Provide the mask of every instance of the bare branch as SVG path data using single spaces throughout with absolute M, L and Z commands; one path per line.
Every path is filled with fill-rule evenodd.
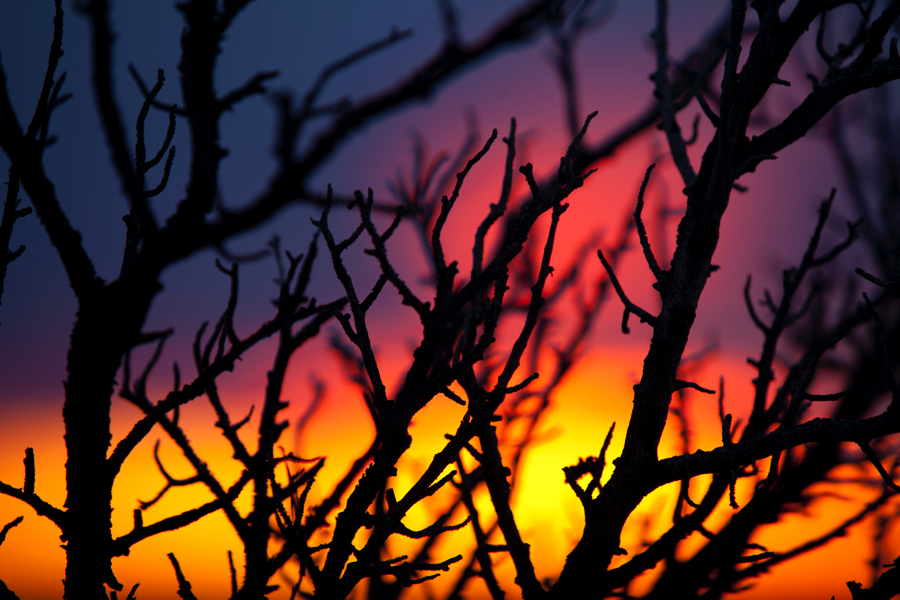
M 65 512 L 51 505 L 39 497 L 34 491 L 35 481 L 34 456 L 32 448 L 27 448 L 24 462 L 25 466 L 25 481 L 22 489 L 16 488 L 0 481 L 0 493 L 19 499 L 33 508 L 38 515 L 45 516 L 57 526 L 65 535 L 68 518 Z
M 888 487 L 896 492 L 900 492 L 900 485 L 893 481 L 892 477 L 885 469 L 878 457 L 867 442 L 858 440 L 857 439 L 856 443 L 864 453 L 871 463 L 876 469 Z
M 184 575 L 174 553 L 168 553 L 168 557 L 173 566 L 179 586 L 178 595 L 184 600 L 198 600 L 191 590 L 192 587 L 190 583 Z
M 625 306 L 622 324 L 622 332 L 626 334 L 630 333 L 627 324 L 629 314 L 632 313 L 638 316 L 642 323 L 648 323 L 652 328 L 656 323 L 656 318 L 646 311 L 630 301 L 625 294 L 616 276 L 614 271 L 603 254 L 602 250 L 598 250 L 597 252 L 601 262 L 606 270 L 615 289 L 620 299 Z
M 638 196 L 637 205 L 633 215 L 640 242 L 644 255 L 649 267 L 657 281 L 656 285 L 661 294 L 665 294 L 664 281 L 664 274 L 660 268 L 653 254 L 646 231 L 641 216 L 644 204 L 644 196 L 651 172 L 655 166 L 655 163 L 649 166 L 644 176 Z
M 667 26 L 668 5 L 667 0 L 657 0 L 657 24 L 653 36 L 656 44 L 657 64 L 657 70 L 653 77 L 656 85 L 656 95 L 659 99 L 662 123 L 672 154 L 674 162 L 686 187 L 690 188 L 694 183 L 697 177 L 686 151 L 686 144 L 676 120 L 674 101 L 668 73 L 669 68 Z
M 2 530 L 0 530 L 0 546 L 5 541 L 6 537 L 10 530 L 20 524 L 24 519 L 24 517 L 20 516 L 14 519 L 10 522 L 3 526 Z

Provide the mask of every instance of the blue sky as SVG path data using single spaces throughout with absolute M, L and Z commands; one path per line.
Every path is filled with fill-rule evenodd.
M 312 178 L 315 186 L 331 183 L 341 193 L 372 186 L 380 197 L 388 195 L 386 181 L 410 164 L 410 131 L 420 131 L 432 153 L 456 149 L 466 133 L 466 113 L 476 113 L 482 139 L 496 126 L 503 136 L 513 115 L 529 145 L 519 150 L 541 172 L 551 171 L 568 141 L 563 125 L 561 92 L 547 60 L 548 44 L 542 41 L 505 51 L 448 82 L 433 98 L 408 106 L 363 128 Z M 225 93 L 261 70 L 277 69 L 282 73 L 269 89 L 302 94 L 323 67 L 341 55 L 398 29 L 412 28 L 415 35 L 339 74 L 326 90 L 324 98 L 363 98 L 388 87 L 439 48 L 441 37 L 437 4 L 412 0 L 326 2 L 262 0 L 252 3 L 227 36 L 216 76 L 219 93 Z M 716 276 L 706 293 L 712 300 L 695 328 L 698 346 L 714 340 L 743 347 L 758 343 L 739 298 L 747 272 L 764 281 L 797 257 L 813 224 L 813 208 L 839 180 L 835 169 L 819 169 L 828 157 L 805 141 L 750 180 L 751 193 L 734 196 L 720 253 L 722 264 L 743 263 Z M 88 22 L 65 1 L 66 20 L 61 71 L 69 72 L 65 88 L 74 97 L 56 113 L 51 129 L 60 141 L 47 152 L 45 163 L 71 221 L 83 233 L 85 246 L 103 277 L 116 276 L 125 232 L 120 218 L 128 210 L 103 140 L 90 86 Z M 17 223 L 12 245 L 25 244 L 28 251 L 10 267 L 0 313 L 0 376 L 7 389 L 0 403 L 23 399 L 59 402 L 68 334 L 76 308 L 59 261 L 34 216 Z M 653 25 L 652 1 L 615 4 L 610 21 L 584 39 L 577 54 L 582 112 L 600 110 L 588 138 L 600 139 L 650 101 L 653 59 L 646 40 Z M 141 98 L 126 69 L 130 62 L 151 82 L 158 67 L 166 71 L 167 82 L 160 96 L 165 101 L 177 101 L 180 16 L 170 3 L 145 1 L 119 2 L 113 8 L 115 91 L 130 136 Z M 222 142 L 230 151 L 221 171 L 222 202 L 236 207 L 251 200 L 273 173 L 272 144 L 276 115 L 269 98 L 256 96 L 222 119 Z M 203 320 L 215 318 L 226 302 L 227 281 L 213 269 L 214 254 L 209 250 L 171 268 L 163 276 L 166 291 L 156 299 L 147 328 L 177 328 L 169 350 L 184 362 L 193 333 Z M 0 4 L 0 51 L 14 105 L 25 122 L 39 90 L 52 30 L 52 2 L 43 0 Z M 597 177 L 610 192 L 601 199 L 576 200 L 580 211 L 569 222 L 618 224 L 634 199 L 640 175 L 661 146 L 661 138 L 647 135 L 622 150 L 627 160 Z M 236 251 L 259 250 L 276 231 L 295 254 L 305 249 L 312 231 L 309 209 L 293 208 L 229 246 Z M 722 12 L 724 3 L 708 0 L 675 3 L 671 20 L 672 54 L 678 57 Z M 266 314 L 274 268 L 269 261 L 243 267 L 242 317 L 248 328 Z M 475 39 L 513 7 L 515 2 L 457 2 L 464 39 Z M 162 218 L 176 206 L 184 186 L 190 149 L 186 129 L 181 123 L 175 137 L 177 155 L 169 187 L 153 206 Z M 320 261 L 315 277 L 322 301 L 340 294 L 326 261 Z M 498 187 L 501 152 L 496 148 L 475 183 Z M 146 129 L 150 148 L 161 141 L 167 117 L 153 110 Z M 393 329 L 406 318 L 393 305 L 384 307 L 384 324 Z M 420 259 L 402 250 L 397 258 L 415 273 Z M 360 262 L 361 278 L 371 274 L 366 264 Z M 680 190 L 672 186 L 668 197 L 677 199 Z M 633 292 L 652 301 L 652 291 Z M 648 282 L 646 272 L 634 281 Z

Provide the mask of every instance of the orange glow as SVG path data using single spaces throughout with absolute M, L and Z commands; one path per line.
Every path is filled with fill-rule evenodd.
M 552 396 L 533 445 L 524 452 L 514 491 L 514 512 L 540 579 L 556 577 L 584 526 L 581 504 L 564 481 L 562 468 L 599 452 L 611 424 L 616 423 L 603 480 L 608 480 L 621 451 L 651 330 L 632 316 L 630 337 L 620 334 L 621 305 L 611 293 L 602 318 L 586 341 L 583 356 Z M 746 423 L 753 373 L 742 351 L 758 352 L 758 337 L 749 341 L 731 333 L 749 323 L 721 322 L 713 334 L 707 315 L 727 314 L 722 307 L 739 300 L 749 256 L 769 261 L 771 214 L 785 228 L 795 224 L 782 213 L 766 211 L 791 193 L 794 164 L 786 160 L 765 169 L 788 169 L 773 181 L 751 180 L 765 191 L 757 196 L 736 196 L 722 223 L 722 242 L 716 258 L 724 268 L 710 279 L 687 354 L 718 340 L 723 343 L 691 376 L 700 386 L 717 389 L 720 375 L 725 380 L 725 411 Z M 304 458 L 327 457 L 306 505 L 319 503 L 372 443 L 375 432 L 360 390 L 346 380 L 323 335 L 292 360 L 282 397 L 292 402 L 280 417 L 295 424 L 313 397 L 309 374 L 327 384 L 324 402 L 299 437 L 287 428 L 280 444 Z M 577 257 L 580 247 L 596 233 L 601 248 L 611 248 L 632 211 L 644 171 L 651 162 L 660 162 L 648 189 L 647 213 L 682 201 L 678 176 L 647 135 L 597 164 L 599 168 L 571 198 L 558 230 L 553 262 L 558 274 Z M 227 554 L 231 550 L 241 579 L 242 544 L 224 514 L 218 511 L 185 528 L 152 537 L 135 545 L 129 556 L 113 559 L 113 571 L 126 589 L 140 581 L 139 600 L 172 599 L 178 584 L 166 554 L 174 551 L 198 598 L 225 598 L 230 594 Z M 406 127 L 421 125 L 438 150 L 454 147 L 461 134 L 460 107 L 469 105 L 470 92 L 498 73 L 475 70 L 425 107 L 418 106 L 405 115 L 402 128 L 393 121 L 371 123 L 316 180 L 324 179 L 329 169 L 344 169 L 333 183 L 341 193 L 372 185 L 379 199 L 389 199 L 384 180 L 408 161 Z M 59 397 L 28 405 L 23 400 L 4 398 L 0 406 L 0 480 L 21 487 L 25 447 L 35 448 L 38 494 L 57 508 L 65 503 L 65 450 Z M 824 547 L 778 567 L 740 598 L 849 598 L 846 580 L 868 581 L 872 519 L 867 519 Z M 0 526 L 21 514 L 26 520 L 10 532 L 0 549 L 0 577 L 22 598 L 61 598 L 66 559 L 55 527 L 19 501 L 0 494 Z M 517 92 L 524 86 L 488 90 L 488 105 L 478 109 L 482 125 L 481 146 L 493 126 L 505 137 L 511 114 L 517 116 L 521 143 L 516 165 L 531 161 L 540 177 L 555 170 L 569 140 L 547 116 L 561 117 L 556 89 L 527 83 L 541 89 L 540 102 Z M 113 490 L 113 536 L 132 531 L 134 508 L 155 496 L 165 483 L 153 459 L 154 444 L 160 439 L 160 457 L 172 477 L 189 477 L 195 473 L 173 443 L 158 426 L 127 459 Z M 498 139 L 490 153 L 472 170 L 443 232 L 448 261 L 458 260 L 461 283 L 470 275 L 473 231 L 500 194 L 505 147 Z M 796 548 L 852 514 L 873 497 L 873 490 L 847 484 L 833 487 L 849 499 L 823 498 L 811 504 L 805 511 L 763 529 L 754 541 L 775 552 Z M 389 392 L 398 389 L 421 327 L 412 311 L 398 309 L 395 291 L 388 286 L 369 314 L 383 380 Z M 458 425 L 465 409 L 439 395 L 412 421 L 412 444 L 391 484 L 399 498 L 411 487 Z M 252 453 L 271 348 L 251 353 L 220 381 L 220 391 L 233 420 L 241 419 L 254 404 L 254 416 L 240 434 Z M 181 410 L 181 422 L 197 452 L 224 485 L 230 485 L 242 472 L 204 397 Z M 680 488 L 674 482 L 646 496 L 626 524 L 621 545 L 630 556 L 614 558 L 613 566 L 621 564 L 670 527 Z M 690 451 L 714 449 L 722 444 L 716 397 L 688 390 L 682 404 L 690 430 Z M 636 111 L 628 88 L 609 93 L 603 76 L 584 81 L 601 112 L 586 139 L 601 139 Z M 405 222 L 388 245 L 392 262 L 424 301 L 433 291 L 420 280 L 425 258 Z M 622 258 L 618 276 L 632 300 L 653 313 L 659 302 L 641 252 L 632 250 Z M 203 504 L 214 498 L 202 485 L 174 489 L 143 515 L 145 525 Z M 403 522 L 412 529 L 426 527 L 448 506 L 449 493 L 438 493 L 415 506 Z M 675 219 L 652 221 L 646 219 L 660 264 L 667 263 L 674 248 Z M 432 555 L 440 561 L 475 547 L 469 527 L 442 535 Z M 115 397 L 112 412 L 113 445 L 127 433 L 141 413 Z M 661 458 L 681 454 L 681 423 L 671 414 L 658 452 Z M 497 576 L 511 599 L 519 596 L 512 562 L 506 554 L 493 554 Z M 426 589 L 446 590 L 463 568 L 463 560 L 439 578 L 413 590 L 409 597 L 424 598 Z M 287 600 L 298 566 L 291 562 L 271 583 L 281 585 L 269 598 Z M 364 258 L 348 268 L 359 269 L 358 292 L 375 280 L 376 268 Z M 732 514 L 726 496 L 705 525 L 717 532 Z M 696 532 L 681 543 L 676 556 L 687 559 L 707 542 Z M 602 272 L 594 244 L 583 263 L 583 278 L 590 280 Z M 387 543 L 393 557 L 412 552 L 419 544 L 397 535 Z M 629 592 L 640 595 L 661 575 L 657 567 L 638 578 Z M 492 522 L 490 499 L 481 489 L 473 501 L 486 523 Z M 748 478 L 737 483 L 737 500 L 742 506 L 750 498 L 755 480 Z M 467 599 L 489 598 L 483 582 L 476 578 L 468 584 Z M 560 337 L 571 326 L 565 305 L 549 338 Z M 712 477 L 704 476 L 691 481 L 691 498 L 699 498 Z M 316 277 L 333 276 L 321 246 Z M 243 515 L 250 509 L 250 485 L 236 502 Z M 512 198 L 528 194 L 523 178 L 515 176 Z M 527 80 L 534 74 L 503 68 L 503 77 Z M 239 318 L 255 324 L 269 315 L 239 313 Z M 165 386 L 150 384 L 152 401 L 166 394 Z M 546 219 L 537 224 L 532 237 L 545 239 Z M 635 75 L 637 62 L 625 62 L 620 75 Z M 900 532 L 893 531 L 893 558 L 900 549 Z M 305 229 L 290 246 L 305 249 Z M 460 523 L 467 515 L 458 509 L 448 522 Z M 788 241 L 805 243 L 806 227 Z M 487 238 L 487 249 L 500 233 L 497 226 Z M 710 135 L 704 120 L 699 138 Z M 497 337 L 508 343 L 510 328 Z M 768 460 L 757 463 L 764 475 Z M 490 541 L 503 543 L 497 532 Z
M 584 359 L 554 395 L 536 444 L 526 452 L 514 498 L 518 522 L 541 578 L 557 575 L 564 558 L 580 535 L 583 520 L 577 499 L 563 481 L 561 467 L 598 452 L 610 423 L 616 421 L 616 432 L 606 460 L 609 464 L 620 452 L 630 410 L 631 388 L 639 373 L 642 355 L 637 347 L 596 350 Z M 115 574 L 126 587 L 140 581 L 140 599 L 171 597 L 176 584 L 166 553 L 174 551 L 199 598 L 228 596 L 227 550 L 232 550 L 239 569 L 242 559 L 240 542 L 222 513 L 215 513 L 184 529 L 150 538 L 134 546 L 130 556 L 114 559 Z M 863 523 L 824 548 L 776 569 L 773 577 L 763 578 L 747 598 L 772 598 L 776 591 L 793 598 L 829 593 L 841 598 L 847 579 L 866 580 L 866 540 L 870 525 Z M 65 559 L 54 527 L 9 497 L 0 497 L 0 510 L 5 515 L 25 514 L 27 520 L 11 532 L 0 550 L 6 583 L 24 597 L 54 597 L 60 594 Z M 302 456 L 328 455 L 326 466 L 313 489 L 311 500 L 315 503 L 372 440 L 373 431 L 356 390 L 336 384 L 299 448 Z M 36 448 L 37 492 L 59 507 L 64 500 L 64 455 L 60 425 L 53 410 L 38 415 L 48 426 L 34 430 L 35 413 L 27 411 L 5 417 L 11 433 L 0 441 L 3 456 L 21 454 L 26 444 Z M 766 528 L 756 541 L 775 551 L 787 550 L 822 533 L 871 499 L 872 491 L 845 487 L 839 491 L 853 500 L 817 500 L 807 512 Z M 440 396 L 414 419 L 413 444 L 393 485 L 399 498 L 443 443 L 443 434 L 454 432 L 463 408 Z M 129 532 L 136 500 L 150 500 L 163 483 L 151 456 L 157 434 L 151 434 L 128 460 L 114 488 L 113 535 Z M 227 446 L 211 425 L 211 410 L 199 401 L 182 412 L 182 420 L 197 450 L 223 482 L 231 482 L 240 474 Z M 625 527 L 623 545 L 631 555 L 640 550 L 641 539 L 652 539 L 667 529 L 678 491 L 676 483 L 652 493 L 643 501 Z M 746 411 L 748 366 L 738 357 L 715 356 L 701 374 L 701 385 L 711 386 L 721 373 L 726 380 L 726 409 L 740 418 Z M 690 418 L 696 448 L 711 449 L 719 444 L 716 399 L 692 391 Z M 145 524 L 208 501 L 212 496 L 200 486 L 171 491 L 159 504 L 144 512 Z M 425 526 L 446 507 L 446 497 L 439 494 L 416 507 L 404 521 L 411 529 Z M 445 535 L 436 549 L 436 556 L 449 557 L 474 543 L 470 528 Z M 192 472 L 172 443 L 163 438 L 160 456 L 173 477 L 186 477 Z M 113 413 L 115 440 L 122 436 L 137 411 L 117 401 Z M 662 456 L 676 453 L 680 426 L 671 418 L 660 452 Z M 17 482 L 22 478 L 21 462 L 3 461 L 0 479 Z M 501 557 L 496 570 L 508 589 L 514 589 L 512 563 Z M 710 530 L 718 530 L 731 510 L 725 502 L 707 523 Z M 705 541 L 696 533 L 682 544 L 679 555 L 688 556 Z M 400 538 L 390 541 L 391 552 L 398 555 L 414 550 L 415 544 Z M 454 565 L 449 574 L 427 585 L 436 591 L 451 584 L 461 565 Z M 637 594 L 659 574 L 657 569 L 642 576 L 631 590 Z M 476 496 L 476 505 L 489 520 L 489 499 L 483 493 Z M 738 502 L 746 502 L 753 482 L 738 484 Z M 709 479 L 700 477 L 692 483 L 692 496 L 698 498 Z M 468 588 L 473 599 L 487 593 L 477 581 Z M 237 505 L 246 512 L 249 494 L 243 493 Z M 287 584 L 271 597 L 287 598 Z M 402 361 L 386 361 L 398 373 Z M 813 566 L 818 574 L 811 583 L 807 576 Z M 450 521 L 460 522 L 465 516 L 459 512 Z M 288 567 L 287 573 L 295 579 L 295 567 Z M 288 411 L 298 414 L 303 404 Z
M 628 423 L 634 385 L 640 377 L 649 329 L 633 320 L 631 336 L 624 338 L 619 331 L 619 307 L 614 298 L 584 355 L 551 398 L 552 402 L 539 427 L 536 443 L 525 452 L 514 494 L 517 521 L 541 580 L 558 574 L 564 559 L 582 533 L 583 517 L 579 501 L 564 482 L 561 468 L 598 453 L 611 423 L 617 423 L 603 480 L 608 479 L 621 449 Z M 293 401 L 282 416 L 295 423 L 313 395 L 306 375 L 313 372 L 328 385 L 325 400 L 294 448 L 290 428 L 281 443 L 304 458 L 328 457 L 314 485 L 307 505 L 319 502 L 370 444 L 375 434 L 360 391 L 342 378 L 331 355 L 318 340 L 314 351 L 302 351 L 292 364 L 282 396 Z M 232 551 L 239 574 L 243 560 L 241 543 L 223 513 L 215 513 L 184 529 L 148 538 L 112 564 L 125 589 L 140 581 L 140 599 L 170 598 L 177 584 L 166 553 L 174 552 L 198 597 L 227 597 L 229 590 L 227 551 Z M 599 222 L 607 227 L 601 246 L 613 244 L 622 215 L 630 211 L 647 159 L 645 150 L 633 145 L 606 163 L 573 200 L 560 228 L 555 265 L 566 265 Z M 777 568 L 744 597 L 751 599 L 836 595 L 839 600 L 850 597 L 844 583 L 851 579 L 867 581 L 867 521 L 818 551 Z M 0 515 L 26 515 L 25 523 L 12 530 L 0 550 L 6 583 L 24 597 L 60 597 L 66 559 L 54 527 L 12 498 L 0 495 Z M 0 440 L 0 456 L 21 457 L 26 446 L 36 448 L 37 490 L 48 502 L 60 507 L 65 499 L 63 428 L 57 409 L 11 410 L 4 405 L 4 435 Z M 160 456 L 174 478 L 194 474 L 173 443 L 157 428 L 142 442 L 126 463 L 114 487 L 113 535 L 130 532 L 137 500 L 150 500 L 165 484 L 152 458 L 153 443 L 162 438 Z M 411 431 L 413 443 L 392 483 L 398 497 L 407 491 L 458 424 L 464 409 L 440 395 L 415 417 Z M 785 551 L 808 540 L 870 499 L 864 492 L 843 490 L 853 501 L 827 499 L 812 504 L 807 515 L 795 516 L 766 528 L 756 541 L 775 551 Z M 449 231 L 447 246 L 465 275 L 473 226 L 494 197 L 500 154 L 495 151 L 484 170 L 474 170 Z M 198 454 L 227 486 L 241 473 L 207 403 L 201 398 L 182 410 L 182 422 Z M 715 389 L 720 375 L 725 378 L 725 411 L 746 422 L 753 372 L 744 357 L 723 352 L 712 354 L 693 378 L 702 386 Z M 372 318 L 382 375 L 388 390 L 397 389 L 419 328 L 414 319 Z M 632 556 L 670 526 L 679 487 L 672 483 L 646 497 L 624 527 L 622 545 Z M 234 374 L 223 378 L 222 395 L 235 421 L 262 399 L 262 376 L 268 367 L 265 352 L 249 354 Z M 721 446 L 716 398 L 688 390 L 683 403 L 691 431 L 691 451 Z M 636 251 L 624 256 L 620 279 L 635 301 L 652 309 L 655 300 L 643 258 Z M 159 504 L 144 512 L 148 524 L 213 499 L 201 486 L 171 490 Z M 404 522 L 413 529 L 426 526 L 447 507 L 447 495 L 438 494 L 412 509 Z M 448 558 L 475 545 L 470 528 L 445 534 L 435 548 L 435 557 Z M 140 415 L 135 409 L 116 399 L 112 417 L 115 445 Z M 671 416 L 659 451 L 662 458 L 680 453 L 681 423 Z M 494 555 L 497 576 L 515 598 L 514 570 L 508 556 Z M 421 597 L 425 589 L 446 590 L 463 567 L 462 561 L 412 595 Z M 0 462 L 0 479 L 14 483 L 22 481 L 21 460 Z M 716 532 L 732 513 L 725 500 L 708 520 L 707 528 Z M 696 533 L 679 545 L 679 557 L 687 558 L 706 542 Z M 393 556 L 412 552 L 417 545 L 397 535 L 388 542 Z M 637 578 L 630 592 L 646 590 L 659 575 L 659 567 Z M 482 490 L 474 498 L 479 511 L 490 521 L 490 499 Z M 475 580 L 466 588 L 470 598 L 488 597 L 482 582 Z M 693 480 L 690 493 L 696 500 L 709 482 L 708 476 Z M 752 480 L 738 483 L 738 500 L 742 505 L 750 496 Z M 274 578 L 281 588 L 269 597 L 281 600 L 290 596 L 286 579 Z M 245 443 L 253 451 L 255 418 L 242 430 Z M 250 502 L 249 486 L 237 502 L 245 515 Z M 295 582 L 298 568 L 290 563 L 284 571 Z M 596 274 L 600 267 L 591 255 L 587 271 Z M 458 523 L 466 517 L 459 509 L 449 522 Z M 161 388 L 150 390 L 158 397 L 166 392 Z M 807 573 L 819 573 L 811 583 Z

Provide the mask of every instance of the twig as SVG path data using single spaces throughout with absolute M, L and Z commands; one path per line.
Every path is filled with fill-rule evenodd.
M 626 334 L 630 331 L 627 324 L 629 314 L 633 313 L 639 317 L 642 323 L 648 323 L 652 328 L 656 323 L 656 317 L 636 305 L 629 300 L 625 294 L 611 265 L 609 264 L 602 251 L 598 249 L 598 256 L 606 271 L 620 299 L 625 306 L 622 324 L 622 332 Z
M 694 183 L 697 177 L 686 151 L 686 144 L 675 116 L 675 109 L 673 96 L 668 74 L 669 63 L 668 57 L 667 21 L 668 5 L 667 0 L 657 0 L 657 25 L 653 35 L 655 41 L 657 58 L 657 68 L 654 78 L 656 86 L 656 95 L 659 99 L 662 123 L 674 161 L 686 188 L 690 188 Z
M 20 524 L 24 520 L 24 516 L 19 516 L 14 519 L 10 522 L 5 525 L 0 530 L 0 545 L 2 545 L 5 540 L 7 535 L 10 530 Z
M 855 440 L 857 444 L 864 453 L 871 463 L 876 469 L 888 487 L 896 492 L 900 492 L 900 486 L 895 482 L 891 476 L 885 469 L 878 457 L 866 441 L 859 440 Z
M 657 281 L 656 287 L 662 296 L 665 292 L 664 281 L 664 274 L 657 262 L 652 252 L 646 230 L 641 217 L 644 204 L 644 196 L 651 173 L 656 163 L 649 165 L 642 182 L 638 196 L 637 205 L 633 214 L 634 219 L 637 230 L 640 243 L 646 260 L 650 269 Z
M 178 595 L 184 600 L 198 600 L 191 590 L 191 584 L 185 577 L 177 560 L 174 553 L 168 553 L 167 555 L 173 566 L 179 586 L 178 591 Z

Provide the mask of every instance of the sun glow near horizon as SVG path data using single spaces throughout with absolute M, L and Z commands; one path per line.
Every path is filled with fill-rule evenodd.
M 608 452 L 604 482 L 612 471 L 629 418 L 632 390 L 642 355 L 638 347 L 588 353 L 554 394 L 518 473 L 514 501 L 519 529 L 529 544 L 539 577 L 554 577 L 582 531 L 583 519 L 577 498 L 564 482 L 562 467 L 598 452 L 610 423 L 616 421 L 616 430 Z M 220 511 L 184 528 L 136 544 L 129 556 L 113 559 L 114 573 L 127 588 L 140 581 L 139 599 L 169 598 L 178 585 L 166 555 L 173 551 L 198 597 L 217 597 L 229 594 L 227 551 L 232 551 L 239 575 L 243 558 L 240 541 Z M 310 504 L 317 502 L 372 440 L 374 430 L 356 389 L 348 384 L 334 386 L 309 427 L 298 452 L 305 457 L 326 456 L 326 463 L 310 494 Z M 54 526 L 4 496 L 0 501 L 4 514 L 25 514 L 25 523 L 12 530 L 0 550 L 7 583 L 23 597 L 48 597 L 60 594 L 65 558 Z M 851 529 L 849 535 L 798 561 L 830 566 L 815 582 L 804 581 L 803 568 L 792 564 L 777 567 L 778 578 L 763 579 L 757 591 L 747 593 L 746 598 L 770 598 L 777 591 L 841 590 L 845 580 L 865 578 L 865 524 Z M 129 459 L 114 489 L 113 533 L 118 536 L 131 531 L 137 500 L 149 501 L 166 483 L 153 462 L 153 444 L 160 438 L 160 459 L 173 477 L 182 478 L 192 474 L 172 441 L 150 434 Z M 16 419 L 19 433 L 0 442 L 3 456 L 22 452 L 22 442 L 37 447 L 37 492 L 57 507 L 64 502 L 64 449 L 59 428 L 44 429 L 43 436 L 33 429 L 34 417 L 23 410 Z M 446 434 L 454 431 L 464 410 L 447 399 L 438 397 L 416 417 L 411 433 L 414 442 L 392 485 L 400 497 L 423 471 Z M 758 541 L 772 551 L 785 551 L 815 537 L 869 499 L 873 490 L 847 488 L 843 495 L 858 498 L 859 502 L 837 499 L 817 501 L 808 511 L 766 528 Z M 211 410 L 199 399 L 183 410 L 181 420 L 199 454 L 222 481 L 229 485 L 241 472 L 226 442 L 212 426 Z M 622 544 L 631 556 L 668 527 L 679 492 L 677 483 L 665 486 L 643 500 L 625 526 Z M 716 399 L 691 391 L 693 405 L 688 416 L 696 449 L 719 446 Z M 747 409 L 739 389 L 749 370 L 743 360 L 723 358 L 702 371 L 703 383 L 717 370 L 726 378 L 726 409 L 738 415 Z M 213 499 L 203 485 L 172 489 L 157 505 L 143 512 L 146 524 Z M 475 544 L 469 527 L 443 535 L 433 556 L 441 561 Z M 440 494 L 416 507 L 403 522 L 413 529 L 425 527 L 448 506 Z M 680 422 L 670 416 L 660 456 L 675 455 L 681 446 Z M 137 413 L 119 400 L 112 413 L 117 440 Z M 509 559 L 497 558 L 498 577 L 514 591 L 514 573 Z M 288 598 L 290 581 L 296 581 L 298 566 L 288 563 L 280 590 L 270 597 Z M 732 511 L 724 500 L 706 525 L 715 532 Z M 5 460 L 0 478 L 14 482 L 21 478 L 21 464 Z M 697 533 L 681 544 L 679 555 L 686 557 L 705 542 Z M 452 584 L 461 564 L 427 586 L 438 591 Z M 389 548 L 398 555 L 414 551 L 417 543 L 393 538 Z M 633 593 L 651 584 L 659 572 L 653 569 L 634 582 Z M 474 499 L 486 522 L 490 522 L 489 499 L 481 492 Z M 752 479 L 738 483 L 738 501 L 743 505 L 752 489 Z M 696 501 L 709 478 L 699 478 L 690 486 Z M 467 597 L 478 598 L 487 593 L 479 584 L 470 583 Z M 249 509 L 250 495 L 246 490 L 236 503 L 242 513 Z M 252 396 L 243 401 L 233 396 L 231 407 L 248 409 Z M 302 400 L 288 410 L 293 420 L 305 407 Z M 449 522 L 461 522 L 465 513 L 457 510 Z M 243 435 L 251 449 L 253 435 Z M 851 549 L 857 561 L 845 560 Z

